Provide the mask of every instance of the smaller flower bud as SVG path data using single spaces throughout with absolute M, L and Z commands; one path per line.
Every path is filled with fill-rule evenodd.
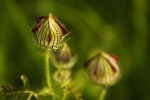
M 76 55 L 74 55 L 74 54 L 68 46 L 67 43 L 64 43 L 64 44 L 56 54 L 55 59 L 53 62 L 54 62 L 54 64 L 57 68 L 68 69 L 72 68 L 75 63 L 76 63 L 77 59 Z
M 35 40 L 38 45 L 45 48 L 45 47 L 49 47 L 53 49 L 58 49 L 63 43 L 65 39 L 65 38 L 68 34 L 68 32 L 66 28 L 61 24 L 59 22 L 51 13 L 47 16 L 42 16 L 37 18 L 36 20 L 36 24 L 34 28 L 32 30 L 33 35 Z
M 84 65 L 84 66 L 87 70 L 88 73 L 93 81 L 96 83 L 104 85 L 113 85 L 116 81 L 118 78 L 120 74 L 119 67 L 117 63 L 116 56 L 115 58 L 108 54 L 103 52 L 98 53 L 96 56 L 95 56 L 87 61 Z

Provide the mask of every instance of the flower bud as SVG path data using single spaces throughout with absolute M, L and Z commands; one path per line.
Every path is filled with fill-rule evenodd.
M 37 18 L 36 20 L 36 24 L 34 28 L 33 27 L 32 31 L 34 38 L 38 45 L 40 45 L 42 47 L 49 47 L 53 49 L 58 49 L 62 44 L 65 38 L 68 34 L 68 32 L 66 28 L 61 24 L 59 22 L 50 12 L 49 16 L 42 16 Z
M 87 61 L 84 65 L 84 66 L 87 70 L 88 73 L 93 81 L 96 83 L 104 85 L 113 85 L 116 81 L 117 80 L 119 75 L 120 75 L 119 67 L 117 63 L 116 56 L 115 58 L 106 53 L 102 52 L 99 53 L 95 56 Z
M 57 53 L 55 59 L 54 64 L 57 68 L 68 69 L 72 68 L 75 63 L 76 63 L 77 59 L 77 58 L 68 46 L 67 43 L 64 43 L 64 44 Z

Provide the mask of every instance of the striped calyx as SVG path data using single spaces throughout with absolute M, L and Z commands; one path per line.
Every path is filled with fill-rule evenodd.
M 66 42 L 65 44 L 64 42 L 64 45 L 60 48 L 56 54 L 54 64 L 57 68 L 65 69 L 69 69 L 73 67 L 77 60 L 77 57 L 69 47 Z
M 73 54 L 67 44 L 68 43 L 65 43 L 62 48 L 61 48 L 57 57 L 57 60 L 60 61 L 65 62 L 69 62 L 73 56 Z
M 88 73 L 93 81 L 96 83 L 104 85 L 112 85 L 116 82 L 119 77 L 120 73 L 119 67 L 115 58 L 106 53 L 102 52 L 99 53 L 92 58 L 87 61 L 84 65 L 84 66 L 87 70 Z
M 59 22 L 50 12 L 49 16 L 42 16 L 37 18 L 36 20 L 36 24 L 34 28 L 32 30 L 33 35 L 35 40 L 36 40 L 37 44 L 38 44 L 42 47 L 49 47 L 53 49 L 57 49 L 62 45 L 65 38 L 68 34 L 68 32 L 66 28 L 61 24 Z

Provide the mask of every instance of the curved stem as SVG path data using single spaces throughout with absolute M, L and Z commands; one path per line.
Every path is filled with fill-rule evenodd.
M 104 100 L 105 97 L 107 92 L 107 88 L 105 87 L 103 87 L 101 93 L 99 97 L 99 100 Z
M 45 50 L 45 71 L 46 83 L 47 87 L 48 86 L 50 93 L 50 94 L 54 94 L 53 93 L 51 82 L 50 72 L 49 63 L 49 51 L 47 47 Z
M 31 93 L 30 93 L 27 99 L 27 100 L 31 100 L 33 94 Z

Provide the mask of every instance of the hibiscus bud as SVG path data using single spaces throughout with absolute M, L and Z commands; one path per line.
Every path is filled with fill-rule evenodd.
M 34 28 L 33 27 L 32 31 L 34 38 L 38 45 L 40 45 L 42 47 L 49 47 L 53 49 L 57 49 L 62 45 L 65 38 L 68 34 L 68 32 L 66 28 L 61 24 L 59 22 L 51 13 L 47 16 L 42 16 L 37 18 L 36 20 L 36 24 Z
M 87 61 L 84 65 L 84 66 L 87 70 L 88 73 L 93 81 L 96 83 L 104 85 L 113 85 L 115 83 L 119 76 L 120 75 L 119 66 L 118 67 L 116 56 L 115 58 L 108 54 L 103 52 L 101 52 L 99 53 L 95 56 Z
M 76 63 L 77 59 L 76 55 L 74 54 L 68 46 L 67 43 L 64 43 L 64 44 L 57 53 L 55 59 L 54 63 L 56 67 L 64 69 L 68 69 L 72 68 L 75 63 Z

